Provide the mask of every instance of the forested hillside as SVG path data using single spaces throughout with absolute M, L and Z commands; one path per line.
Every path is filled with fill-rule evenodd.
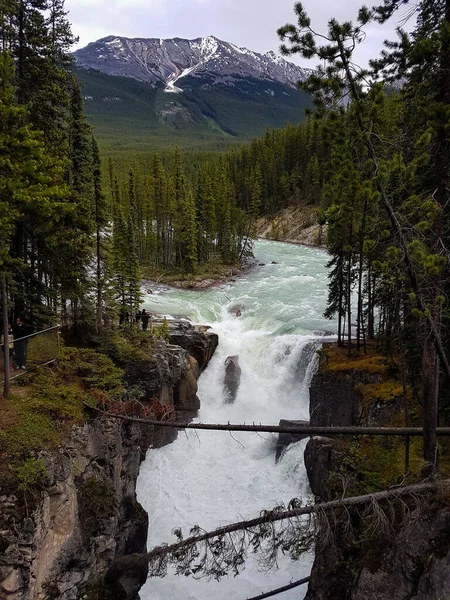
M 190 164 L 187 178 L 195 200 L 191 230 L 198 232 L 190 247 L 195 260 L 186 263 L 192 269 L 219 248 L 224 215 L 231 214 L 230 233 L 239 239 L 234 256 L 242 257 L 250 246 L 256 217 L 275 214 L 282 207 L 296 202 L 316 205 L 318 225 L 327 225 L 331 272 L 327 316 L 337 316 L 339 344 L 346 342 L 348 352 L 364 352 L 368 341 L 376 336 L 386 349 L 394 347 L 401 358 L 405 381 L 421 392 L 425 430 L 425 458 L 431 471 L 435 468 L 436 446 L 435 428 L 439 417 L 446 420 L 448 411 L 448 387 L 439 384 L 450 377 L 448 353 L 449 234 L 448 217 L 450 97 L 448 7 L 431 1 L 422 7 L 412 38 L 404 37 L 371 66 L 373 75 L 381 74 L 388 84 L 376 83 L 366 86 L 367 72 L 356 69 L 351 61 L 354 45 L 363 39 L 364 26 L 372 20 L 383 22 L 399 8 L 394 1 L 371 12 L 362 10 L 357 24 L 331 22 L 324 46 L 315 41 L 308 18 L 301 5 L 297 5 L 298 25 L 282 28 L 279 35 L 288 42 L 284 52 L 302 52 L 305 57 L 328 57 L 328 67 L 311 76 L 302 86 L 316 97 L 316 109 L 305 124 L 267 132 L 265 136 L 225 155 Z M 178 259 L 172 245 L 172 262 Z M 149 172 L 142 161 L 140 172 Z M 278 238 L 275 219 L 273 237 Z M 177 164 L 178 154 L 168 163 Z M 341 101 L 350 95 L 351 103 Z
M 101 145 L 116 153 L 124 149 L 150 151 L 177 144 L 184 147 L 224 150 L 237 142 L 263 134 L 267 126 L 282 127 L 289 122 L 298 123 L 304 119 L 304 108 L 311 105 L 310 96 L 296 86 L 298 80 L 304 80 L 309 71 L 270 52 L 263 55 L 210 36 L 191 40 L 181 39 L 132 38 L 108 36 L 79 49 L 73 54 L 77 70 L 77 76 L 84 85 L 87 113 Z
M 142 153 L 165 149 L 178 145 L 184 148 L 201 148 L 206 151 L 222 151 L 264 133 L 266 126 L 283 127 L 287 122 L 298 123 L 304 119 L 304 108 L 311 105 L 309 96 L 300 90 L 275 82 L 266 82 L 249 78 L 242 78 L 233 85 L 215 84 L 212 79 L 204 77 L 200 80 L 189 76 L 183 78 L 184 91 L 180 93 L 167 93 L 162 85 L 152 86 L 148 83 L 130 78 L 108 75 L 92 69 L 88 70 L 76 68 L 75 74 L 82 86 L 87 116 L 102 147 L 110 154 L 124 154 L 138 151 Z

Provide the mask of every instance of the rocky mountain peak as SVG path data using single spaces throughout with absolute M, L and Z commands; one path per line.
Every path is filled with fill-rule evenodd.
M 164 85 L 167 92 L 183 92 L 181 79 L 188 76 L 208 79 L 211 84 L 233 85 L 237 79 L 249 78 L 277 82 L 294 88 L 298 81 L 306 78 L 310 71 L 286 60 L 272 51 L 261 54 L 222 40 L 212 35 L 191 40 L 180 38 L 167 39 L 151 38 L 129 38 L 118 36 L 107 36 L 73 53 L 78 67 L 98 70 L 110 75 L 129 77 L 146 82 L 154 86 Z

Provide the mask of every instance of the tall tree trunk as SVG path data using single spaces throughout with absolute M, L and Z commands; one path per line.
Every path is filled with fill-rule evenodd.
M 374 325 L 374 310 L 373 291 L 375 284 L 375 277 L 372 278 L 371 267 L 370 261 L 369 261 L 367 277 L 368 293 L 368 320 L 367 324 L 368 338 L 373 339 L 375 334 L 374 333 L 375 328 Z
M 357 320 L 357 349 L 359 352 L 360 348 L 361 329 L 363 326 L 363 296 L 362 289 L 363 277 L 364 255 L 363 250 L 365 234 L 365 230 L 367 207 L 367 198 L 365 198 L 363 208 L 362 224 L 361 227 L 359 243 L 359 259 L 358 282 L 358 297 Z
M 352 345 L 351 338 L 351 330 L 352 332 L 351 321 L 352 312 L 351 303 L 351 296 L 352 280 L 351 282 L 352 274 L 351 272 L 352 268 L 352 250 L 350 249 L 348 252 L 347 279 L 347 307 L 348 329 L 347 333 L 348 343 L 348 356 L 352 355 L 351 354 L 351 349 Z M 352 227 L 350 224 L 349 240 L 349 244 L 351 249 L 352 236 Z
M 438 367 L 439 363 L 436 350 L 432 336 L 428 333 L 423 343 L 421 376 L 422 382 L 421 388 L 422 402 L 423 442 L 423 451 L 425 463 L 423 470 L 423 476 L 428 477 L 434 473 L 438 465 L 437 438 L 436 436 L 439 383 Z
M 102 310 L 102 288 L 101 265 L 101 239 L 99 223 L 98 206 L 98 202 L 96 202 L 96 219 L 97 223 L 96 230 L 96 266 L 97 300 L 96 315 L 97 331 L 98 334 L 101 328 Z

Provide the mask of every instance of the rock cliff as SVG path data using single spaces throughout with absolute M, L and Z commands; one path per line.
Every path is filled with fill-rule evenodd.
M 280 210 L 274 215 L 258 218 L 256 225 L 257 236 L 264 239 L 268 239 L 310 246 L 325 247 L 327 238 L 327 225 L 318 225 L 317 207 L 308 204 L 299 196 L 291 198 L 291 205 Z
M 45 488 L 36 502 L 34 510 L 25 517 L 18 515 L 16 496 L 0 496 L 0 600 L 71 600 L 97 598 L 120 600 L 136 600 L 147 575 L 146 570 L 121 572 L 114 568 L 115 561 L 130 553 L 146 551 L 148 517 L 137 501 L 135 491 L 140 464 L 148 447 L 158 447 L 171 441 L 176 433 L 171 429 L 120 421 L 94 414 L 83 424 L 72 428 L 56 452 L 42 454 L 47 470 Z M 176 410 L 195 410 L 199 404 L 197 396 L 197 378 L 200 371 L 197 360 L 179 345 L 161 343 L 154 359 L 125 365 L 124 377 L 129 390 L 141 388 L 144 392 L 141 403 L 154 396 Z M 216 335 L 191 326 L 185 330 L 183 341 L 198 358 L 203 370 L 219 342 Z
M 450 511 L 447 498 L 430 497 L 401 506 L 393 504 L 388 528 L 370 526 L 359 511 L 349 511 L 349 521 L 337 519 L 324 544 L 317 550 L 305 600 L 413 600 L 438 600 L 450 597 Z M 402 423 L 404 401 L 399 395 L 398 382 L 391 361 L 378 356 L 351 361 L 326 349 L 322 354 L 320 367 L 311 384 L 310 405 L 311 423 L 317 425 L 368 425 L 385 426 Z M 377 488 L 384 481 L 374 467 L 378 461 L 378 471 L 390 470 L 398 455 L 403 460 L 403 441 L 362 438 L 358 440 L 314 437 L 308 442 L 305 452 L 305 462 L 311 487 L 318 501 L 330 500 L 343 495 L 354 495 L 353 488 L 365 494 Z M 408 515 L 406 520 L 402 511 L 406 508 Z M 348 490 L 342 489 L 344 480 Z

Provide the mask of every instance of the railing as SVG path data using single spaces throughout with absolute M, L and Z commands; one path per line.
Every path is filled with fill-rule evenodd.
M 60 324 L 20 338 L 14 338 L 11 344 L 9 341 L 0 344 L 0 381 L 3 385 L 5 381 L 5 346 L 8 348 L 10 360 L 9 379 L 13 379 L 18 376 L 22 375 L 26 370 L 35 368 L 39 365 L 47 364 L 57 359 L 60 354 Z

